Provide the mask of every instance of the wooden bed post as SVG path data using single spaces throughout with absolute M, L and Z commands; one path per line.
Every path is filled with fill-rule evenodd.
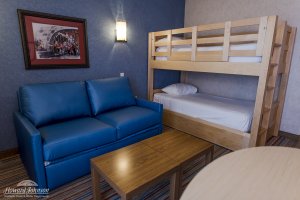
M 155 43 L 151 41 L 155 38 L 154 37 L 153 33 L 149 33 L 148 44 L 148 99 L 152 101 L 153 99 L 153 89 L 154 85 L 153 84 L 154 74 L 154 70 L 151 62 L 153 58 L 152 55 L 152 51 L 154 51 L 152 44 Z
M 269 16 L 268 19 L 268 23 L 266 27 L 268 27 L 266 34 L 264 46 L 263 50 L 263 54 L 262 67 L 258 82 L 257 92 L 253 116 L 253 120 L 252 122 L 250 138 L 249 147 L 253 147 L 256 146 L 258 137 L 262 134 L 266 134 L 266 130 L 265 133 L 261 133 L 260 127 L 262 114 L 264 110 L 263 106 L 266 88 L 268 75 L 269 70 L 271 62 L 271 56 L 272 52 L 273 42 L 275 31 L 277 20 L 277 16 Z
M 293 27 L 294 28 L 288 27 L 287 34 L 288 34 L 287 41 L 283 41 L 286 42 L 287 42 L 287 51 L 284 65 L 284 70 L 282 76 L 279 92 L 278 97 L 279 104 L 276 112 L 274 122 L 275 120 L 275 126 L 272 135 L 277 136 L 279 131 L 282 115 L 284 103 L 285 101 L 285 97 L 287 86 L 289 75 L 292 59 L 293 51 L 297 28 Z
M 180 82 L 182 83 L 186 83 L 187 82 L 188 72 L 182 71 L 180 73 Z

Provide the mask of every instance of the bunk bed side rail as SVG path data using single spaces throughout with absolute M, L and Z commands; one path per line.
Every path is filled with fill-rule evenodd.
M 183 71 L 198 72 L 216 73 L 227 74 L 245 75 L 250 76 L 260 76 L 262 72 L 262 64 L 260 63 L 240 63 L 218 62 L 201 62 L 179 61 L 152 61 L 154 60 L 150 61 L 150 65 L 154 69 L 175 70 Z
M 232 150 L 237 150 L 247 148 L 249 143 L 250 138 L 250 134 L 246 133 L 220 125 L 196 118 L 191 117 L 183 114 L 178 113 L 164 109 L 163 120 L 164 125 L 169 126 L 178 130 L 182 131 L 211 142 Z

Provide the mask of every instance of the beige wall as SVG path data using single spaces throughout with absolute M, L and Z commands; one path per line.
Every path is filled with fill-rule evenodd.
M 186 0 L 185 13 L 185 27 L 189 26 L 238 19 L 270 15 L 277 15 L 281 18 L 287 20 L 290 25 L 298 27 L 300 33 L 300 0 Z M 289 81 L 286 99 L 281 126 L 281 130 L 300 135 L 300 56 L 300 38 L 298 38 L 299 34 L 297 34 L 292 66 Z M 200 90 L 205 90 L 211 93 L 219 93 L 224 95 L 224 91 L 228 91 L 227 96 L 234 96 L 238 93 L 241 94 L 242 98 L 249 98 L 256 90 L 248 84 L 257 82 L 250 78 L 232 77 L 226 79 L 224 76 L 214 75 L 203 75 L 198 76 L 193 74 L 190 81 L 200 86 Z M 227 84 L 220 83 L 220 79 Z M 245 84 L 245 88 L 240 86 Z M 230 83 L 229 79 L 234 81 Z

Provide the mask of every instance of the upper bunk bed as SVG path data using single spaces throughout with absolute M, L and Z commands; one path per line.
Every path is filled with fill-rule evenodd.
M 233 150 L 254 146 L 264 145 L 267 139 L 278 134 L 281 118 L 292 55 L 296 31 L 296 28 L 289 26 L 286 21 L 282 21 L 276 16 L 266 16 L 261 17 L 218 23 L 154 32 L 149 33 L 148 66 L 148 96 L 151 101 L 155 93 L 160 92 L 162 90 L 153 88 L 154 70 L 157 69 L 181 71 L 181 81 L 185 82 L 187 72 L 198 72 L 232 74 L 258 77 L 258 82 L 256 98 L 254 104 L 250 131 L 250 134 L 242 130 L 238 130 L 222 125 L 210 122 L 181 113 L 165 109 L 164 114 L 164 124 Z M 274 99 L 275 86 L 280 78 L 278 99 Z

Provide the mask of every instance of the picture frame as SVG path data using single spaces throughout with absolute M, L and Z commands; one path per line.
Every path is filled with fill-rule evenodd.
M 26 69 L 49 69 L 72 68 L 89 68 L 89 63 L 88 52 L 87 35 L 86 31 L 87 27 L 85 19 L 78 18 L 31 11 L 27 10 L 17 9 L 24 57 Z

